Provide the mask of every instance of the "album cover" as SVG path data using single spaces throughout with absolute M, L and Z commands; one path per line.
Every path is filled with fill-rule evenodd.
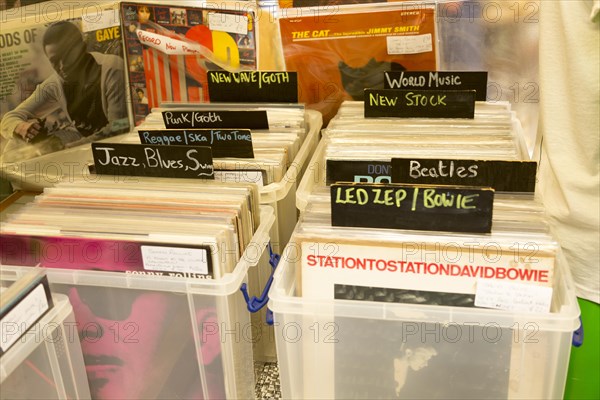
M 487 398 L 499 399 L 508 397 L 511 361 L 512 331 L 506 328 L 450 323 L 432 323 L 396 320 L 361 320 L 360 329 L 356 329 L 356 323 L 350 318 L 336 318 L 338 344 L 334 351 L 335 397 L 346 399 L 480 399 Z
M 60 15 L 62 19 L 49 22 L 41 18 L 33 16 L 24 21 L 20 18 L 3 22 L 0 51 L 0 150 L 3 162 L 19 162 L 80 144 L 106 138 L 129 130 L 128 106 L 126 99 L 125 76 L 123 61 L 121 29 L 118 9 L 115 4 L 78 10 L 63 9 Z
M 280 21 L 280 27 L 287 71 L 298 71 L 299 83 L 299 101 L 323 113 L 324 121 L 329 121 L 334 115 L 339 105 L 345 100 L 362 100 L 364 88 L 383 88 L 384 71 L 423 70 L 436 70 L 436 41 L 434 9 L 424 6 L 408 10 L 400 6 L 394 7 L 390 5 L 384 9 L 380 7 L 362 11 L 314 9 L 314 13 L 303 13 L 286 16 L 285 11 Z
M 129 81 L 136 125 L 142 122 L 152 108 L 160 106 L 164 102 L 175 102 L 188 103 L 208 101 L 207 70 L 222 69 L 218 64 L 211 62 L 216 60 L 234 69 L 257 69 L 257 44 L 255 20 L 252 12 L 204 8 L 123 2 L 121 5 Z M 215 60 L 209 60 L 193 53 L 204 50 L 210 51 Z

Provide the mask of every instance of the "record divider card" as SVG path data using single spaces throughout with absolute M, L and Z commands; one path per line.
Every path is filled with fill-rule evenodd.
M 380 228 L 479 233 L 491 233 L 494 191 L 490 188 L 481 188 L 461 186 L 444 186 L 422 185 L 353 183 L 336 183 L 331 186 L 331 209 L 333 226 Z

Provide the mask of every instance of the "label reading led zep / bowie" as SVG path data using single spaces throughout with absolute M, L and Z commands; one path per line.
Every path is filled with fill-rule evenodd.
M 211 102 L 257 102 L 262 103 L 269 102 L 298 103 L 298 84 L 296 72 L 269 71 L 243 71 L 239 72 L 217 71 L 208 71 L 208 80 L 209 94 Z
M 481 71 L 447 71 L 386 71 L 384 77 L 384 89 L 421 90 L 476 90 L 476 101 L 485 101 L 487 96 L 487 83 L 488 73 Z
M 474 118 L 475 102 L 476 91 L 452 91 L 430 90 L 406 90 L 384 89 L 365 89 L 365 118 L 399 117 L 404 118 Z
M 491 232 L 494 191 L 490 188 L 476 188 L 453 186 L 420 186 L 414 185 L 380 184 L 337 183 L 331 186 L 332 226 L 403 229 L 458 232 L 487 233 Z

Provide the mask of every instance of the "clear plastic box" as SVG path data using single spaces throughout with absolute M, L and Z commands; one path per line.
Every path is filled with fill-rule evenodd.
M 216 280 L 139 275 L 116 272 L 48 269 L 47 273 L 52 291 L 68 294 L 75 312 L 76 330 L 79 335 L 86 365 L 91 394 L 94 399 L 132 399 L 147 398 L 160 399 L 187 398 L 191 399 L 254 398 L 253 346 L 255 326 L 250 323 L 250 315 L 239 286 L 248 281 L 248 269 L 269 260 L 268 248 L 269 232 L 275 220 L 271 207 L 261 207 L 261 224 L 234 271 Z M 26 273 L 26 267 L 11 267 L 16 275 Z
M 322 301 L 304 299 L 295 295 L 299 265 L 284 255 L 271 288 L 269 307 L 274 313 L 275 333 L 283 398 L 304 399 L 335 399 L 451 398 L 470 399 L 493 398 L 520 399 L 562 398 L 564 389 L 574 331 L 579 328 L 579 310 L 571 277 L 565 269 L 556 269 L 558 286 L 554 290 L 555 313 L 529 314 L 487 309 L 336 300 Z M 293 238 L 287 248 L 294 245 Z
M 90 399 L 90 395 L 84 362 L 77 331 L 72 329 L 76 325 L 72 306 L 66 296 L 58 294 L 53 296 L 54 306 L 15 343 L 0 359 L 0 399 Z M 3 272 L 2 279 L 6 279 L 8 275 Z
M 296 193 L 296 206 L 301 213 L 305 210 L 309 202 L 309 197 L 315 190 L 325 188 L 326 178 L 326 168 L 325 151 L 328 143 L 327 138 L 327 129 L 323 129 L 323 140 L 318 143 L 306 168 L 307 172 L 302 178 L 298 186 Z M 522 160 L 530 160 L 521 125 L 518 119 L 513 116 L 512 122 L 512 127 L 514 142 Z

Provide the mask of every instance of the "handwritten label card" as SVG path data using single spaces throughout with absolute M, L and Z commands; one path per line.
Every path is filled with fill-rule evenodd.
M 531 161 L 464 160 L 442 159 L 407 158 L 393 158 L 392 163 L 392 182 L 397 183 L 420 184 L 453 185 L 459 185 L 493 187 L 496 191 L 515 192 L 527 192 L 531 193 L 535 192 L 537 162 Z
M 376 89 L 365 89 L 365 118 L 397 117 L 408 118 L 474 118 L 475 102 L 476 91 L 415 90 Z
M 254 158 L 251 131 L 249 130 L 216 129 L 212 130 L 191 129 L 189 130 L 159 130 L 139 131 L 138 133 L 142 144 L 165 145 L 183 145 L 210 146 L 212 150 L 212 154 L 214 158 L 232 157 L 239 158 Z
M 477 283 L 475 301 L 475 306 L 480 307 L 500 309 L 515 312 L 538 313 L 546 313 L 550 312 L 552 297 L 552 287 L 531 285 L 511 282 L 489 279 L 480 279 Z
M 487 96 L 487 84 L 488 72 L 475 71 L 453 71 L 449 72 L 435 71 L 386 71 L 384 74 L 384 89 L 419 90 L 476 90 L 476 101 L 485 101 Z
M 490 188 L 479 188 L 440 186 L 428 186 L 385 184 L 337 183 L 331 185 L 332 226 L 381 228 L 460 232 L 487 233 L 491 232 L 494 191 Z
M 142 245 L 141 251 L 144 269 L 154 271 L 187 273 L 207 275 L 209 272 L 209 252 L 204 248 L 164 247 L 166 246 L 150 246 Z
M 268 71 L 244 71 L 240 72 L 214 71 L 208 71 L 208 80 L 209 94 L 211 102 L 257 102 L 261 103 L 268 102 L 298 103 L 298 81 L 296 72 Z
M 190 129 L 192 128 L 205 129 L 269 129 L 269 125 L 266 111 L 230 111 L 166 111 L 162 113 L 164 122 L 167 129 Z
M 202 146 L 171 146 L 124 144 L 92 143 L 92 150 L 96 174 L 127 176 L 167 177 L 180 178 L 213 179 L 213 164 L 211 148 Z

